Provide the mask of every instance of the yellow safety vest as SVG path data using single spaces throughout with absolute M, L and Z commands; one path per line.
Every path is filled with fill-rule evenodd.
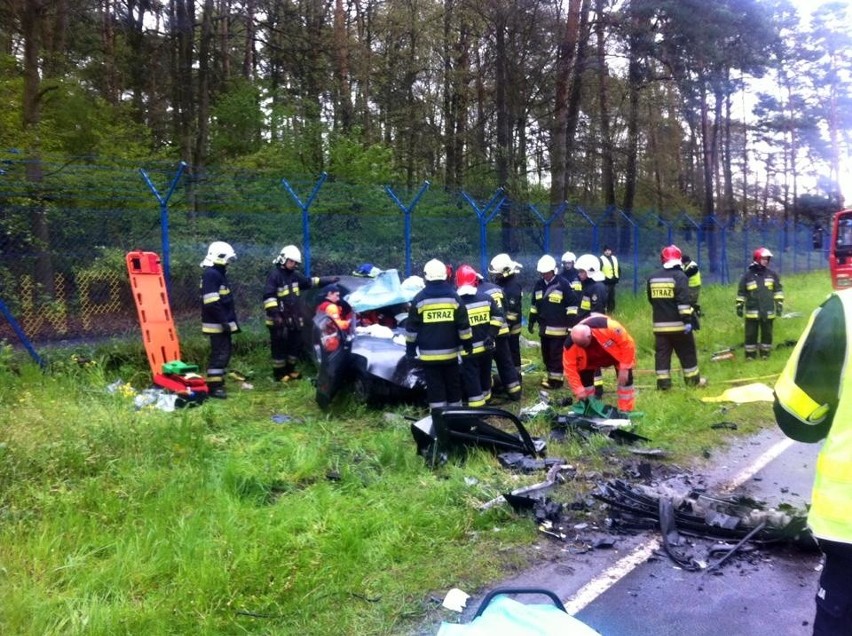
M 775 386 L 775 418 L 787 435 L 800 441 L 815 442 L 824 437 L 825 441 L 818 457 L 808 521 L 815 537 L 852 544 L 852 407 L 852 375 L 842 373 L 852 360 L 852 328 L 846 328 L 852 318 L 852 289 L 834 293 L 813 314 Z
M 602 268 L 601 270 L 606 279 L 616 279 L 620 278 L 619 266 L 617 257 L 614 255 L 609 256 L 601 255 L 600 258 L 602 264 Z

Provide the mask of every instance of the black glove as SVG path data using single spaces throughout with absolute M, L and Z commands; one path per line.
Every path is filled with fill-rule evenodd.
M 532 315 L 528 319 L 528 324 L 527 328 L 529 333 L 533 333 L 534 331 L 536 320 Z
M 416 358 L 416 347 L 412 345 L 407 345 L 406 348 L 406 358 L 409 360 L 415 360 Z
M 484 341 L 484 346 L 487 351 L 493 351 L 496 347 L 495 339 L 491 336 L 488 336 Z
M 783 313 L 783 303 L 779 302 L 776 302 L 775 307 L 776 316 L 780 317 Z
M 738 317 L 743 317 L 744 313 L 744 309 L 742 304 L 738 304 L 736 308 L 736 313 Z
M 283 317 L 280 313 L 276 312 L 271 317 L 272 323 L 274 327 L 279 328 L 283 327 L 284 321 Z
M 471 340 L 465 340 L 462 344 L 463 350 L 466 355 L 471 355 L 473 350 L 473 344 Z

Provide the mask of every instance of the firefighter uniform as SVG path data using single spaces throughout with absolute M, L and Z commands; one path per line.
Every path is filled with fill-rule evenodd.
M 599 281 L 594 280 L 587 276 L 581 283 L 580 300 L 578 310 L 578 318 L 581 320 L 587 317 L 593 313 L 598 313 L 602 314 L 606 312 L 606 308 L 608 289 L 604 283 Z
M 595 397 L 594 377 L 596 372 L 605 367 L 615 367 L 619 377 L 617 390 L 618 410 L 626 412 L 633 411 L 635 404 L 635 390 L 633 384 L 633 372 L 636 362 L 636 349 L 634 340 L 622 325 L 613 319 L 603 315 L 593 315 L 579 322 L 565 342 L 562 361 L 565 378 L 577 401 Z M 588 344 L 581 343 L 579 337 L 583 330 L 576 327 L 581 325 L 587 327 L 589 331 Z
M 240 330 L 236 319 L 235 304 L 226 273 L 228 261 L 237 258 L 231 246 L 223 242 L 215 242 L 210 245 L 207 255 L 201 264 L 202 272 L 200 284 L 202 332 L 210 338 L 210 355 L 206 375 L 206 382 L 209 388 L 209 396 L 219 398 L 226 398 L 224 377 L 232 354 L 232 335 Z
M 493 356 L 501 386 L 511 400 L 518 401 L 521 397 L 521 387 L 519 371 L 514 363 L 510 346 L 510 328 L 505 316 L 505 298 L 503 288 L 494 283 L 482 280 L 479 285 L 479 289 L 492 298 L 498 312 L 499 328 L 495 340 Z
M 538 332 L 540 337 L 542 357 L 546 370 L 546 376 L 541 385 L 546 388 L 560 388 L 563 384 L 562 353 L 566 338 L 571 328 L 577 321 L 579 299 L 567 281 L 559 275 L 552 274 L 551 278 L 540 277 L 534 286 L 527 328 L 532 332 L 537 322 L 539 326 Z
M 788 436 L 798 441 L 812 443 L 825 439 L 817 461 L 808 523 L 826 557 L 816 596 L 816 615 L 813 626 L 813 634 L 821 636 L 850 633 L 852 622 L 852 589 L 847 582 L 852 565 L 852 454 L 848 451 L 852 443 L 852 376 L 845 372 L 852 363 L 852 331 L 848 327 L 852 322 L 852 289 L 833 293 L 813 314 L 775 386 L 774 412 L 778 424 Z
M 303 347 L 303 330 L 305 322 L 305 311 L 301 297 L 301 291 L 320 285 L 326 285 L 337 281 L 338 277 L 307 277 L 294 268 L 287 268 L 286 260 L 277 264 L 268 274 L 263 293 L 263 306 L 266 315 L 265 323 L 269 331 L 273 377 L 275 381 L 298 379 L 301 375 L 295 368 Z
M 425 287 L 413 298 L 406 326 L 406 349 L 408 358 L 414 358 L 419 350 L 419 358 L 423 366 L 427 389 L 427 398 L 431 409 L 461 405 L 462 395 L 459 356 L 462 351 L 472 352 L 472 333 L 466 307 L 451 284 L 445 280 L 427 280 Z
M 664 390 L 670 389 L 672 385 L 671 372 L 671 353 L 675 352 L 680 362 L 685 384 L 689 386 L 699 385 L 700 379 L 696 347 L 693 332 L 693 307 L 690 302 L 688 278 L 681 269 L 679 255 L 676 261 L 669 261 L 647 279 L 647 297 L 652 307 L 653 327 L 655 338 L 655 364 L 657 389 Z
M 503 289 L 504 303 L 504 316 L 509 330 L 508 341 L 511 359 L 515 367 L 520 381 L 521 356 L 520 351 L 520 336 L 522 329 L 522 288 L 515 273 L 508 276 L 501 276 L 496 279 L 497 284 Z
M 682 259 L 682 269 L 688 280 L 689 293 L 690 297 L 690 303 L 697 312 L 700 311 L 699 304 L 698 305 L 702 282 L 700 270 L 697 263 L 688 256 L 683 254 Z
M 774 317 L 782 315 L 784 295 L 782 286 L 779 276 L 758 258 L 748 268 L 740 280 L 736 300 L 737 315 L 745 318 L 744 338 L 746 359 L 756 359 L 759 350 L 761 358 L 768 358 L 772 350 Z
M 497 335 L 504 321 L 493 297 L 487 294 L 482 289 L 459 287 L 460 298 L 466 307 L 472 335 L 472 345 L 470 353 L 462 352 L 462 380 L 463 394 L 467 405 L 471 407 L 484 406 L 491 395 L 491 370 Z M 467 290 L 474 293 L 462 293 Z

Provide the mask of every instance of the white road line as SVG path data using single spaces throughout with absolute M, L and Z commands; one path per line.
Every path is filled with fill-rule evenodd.
M 581 588 L 573 595 L 562 601 L 569 615 L 576 614 L 650 557 L 657 550 L 661 547 L 661 539 L 655 537 L 647 540 L 626 556 L 604 571 Z M 785 439 L 777 443 L 762 454 L 749 466 L 733 477 L 725 489 L 732 490 L 743 484 L 789 448 L 795 442 L 789 439 Z

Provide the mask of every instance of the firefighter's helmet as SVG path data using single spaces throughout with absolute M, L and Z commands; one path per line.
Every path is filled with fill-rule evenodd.
M 221 241 L 215 241 L 210 244 L 205 258 L 201 263 L 201 267 L 209 267 L 215 265 L 226 265 L 231 261 L 237 258 L 236 254 L 233 248 L 229 243 Z
M 754 251 L 753 255 L 753 259 L 755 263 L 759 263 L 761 259 L 766 258 L 772 258 L 772 253 L 767 248 L 763 247 L 759 247 Z
M 551 256 L 546 254 L 540 258 L 537 264 L 537 270 L 540 274 L 544 274 L 549 272 L 556 273 L 557 269 L 557 265 L 555 259 Z
M 505 277 L 518 273 L 522 267 L 522 265 L 516 262 L 506 253 L 501 253 L 494 256 L 490 262 L 489 267 L 489 273 L 493 275 L 497 275 Z
M 463 264 L 455 271 L 455 283 L 457 288 L 460 288 L 464 286 L 471 287 L 476 287 L 480 278 L 474 268 L 467 264 Z
M 664 267 L 668 269 L 682 265 L 682 251 L 677 246 L 672 244 L 662 249 L 661 254 L 661 261 Z
M 591 254 L 582 254 L 577 260 L 574 267 L 579 271 L 585 271 L 589 278 L 598 282 L 603 281 L 605 277 L 601 271 L 600 259 L 596 256 Z
M 446 280 L 447 274 L 446 266 L 440 261 L 436 259 L 432 259 L 425 264 L 423 272 L 425 281 L 439 281 Z
M 302 258 L 300 250 L 294 245 L 286 245 L 280 252 L 278 256 L 274 261 L 275 264 L 284 264 L 287 260 L 291 260 L 298 264 L 301 264 Z
M 576 256 L 573 252 L 567 251 L 562 255 L 561 260 L 563 266 L 569 267 L 569 263 L 573 266 L 576 261 Z

